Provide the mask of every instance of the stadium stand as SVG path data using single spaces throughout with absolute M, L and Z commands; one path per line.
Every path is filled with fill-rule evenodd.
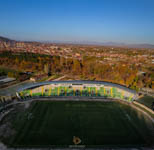
M 48 96 L 46 97 L 53 96 L 81 96 L 100 97 L 107 98 L 120 99 L 125 100 L 130 102 L 134 100 L 138 97 L 138 93 L 137 95 L 136 91 L 130 89 L 124 86 L 117 84 L 107 82 L 99 81 L 52 81 L 48 82 L 44 82 L 36 83 L 26 86 L 23 88 L 19 89 L 18 93 L 17 91 L 17 96 L 22 99 L 26 98 L 27 97 L 42 97 Z

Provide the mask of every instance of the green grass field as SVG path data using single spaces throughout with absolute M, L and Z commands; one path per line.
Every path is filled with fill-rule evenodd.
M 73 140 L 73 136 L 78 136 L 81 140 L 80 145 L 86 145 L 87 147 L 108 146 L 131 146 L 151 144 L 152 137 L 150 129 L 148 128 L 150 121 L 141 114 L 137 112 L 128 105 L 117 102 L 85 102 L 77 101 L 79 102 L 71 101 L 36 101 L 31 104 L 29 108 L 24 111 L 18 112 L 12 120 L 12 127 L 16 131 L 15 135 L 9 138 L 5 139 L 5 143 L 6 143 L 12 147 L 50 147 L 54 146 L 63 147 L 71 145 L 74 145 Z

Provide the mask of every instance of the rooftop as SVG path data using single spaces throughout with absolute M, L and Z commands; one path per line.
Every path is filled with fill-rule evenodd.
M 56 84 L 60 84 L 64 83 L 69 84 L 101 84 L 107 86 L 116 87 L 120 89 L 122 89 L 128 92 L 130 92 L 134 94 L 136 94 L 136 91 L 128 88 L 122 85 L 117 84 L 109 82 L 101 81 L 97 81 L 81 80 L 70 80 L 68 81 L 50 81 L 40 82 L 32 83 L 23 87 L 19 88 L 18 91 L 18 92 L 22 91 L 26 89 L 32 88 L 45 85 Z

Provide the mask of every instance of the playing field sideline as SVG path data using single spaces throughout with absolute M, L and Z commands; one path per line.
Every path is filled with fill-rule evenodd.
M 150 129 L 147 127 L 150 125 L 150 121 L 141 114 L 126 104 L 122 104 L 118 102 L 102 102 L 64 101 L 34 101 L 29 108 L 24 111 L 18 112 L 12 120 L 12 127 L 16 131 L 14 135 L 4 140 L 6 144 L 7 143 L 12 147 L 16 146 L 27 147 L 39 147 L 60 146 L 64 147 L 65 146 L 74 145 L 73 138 L 74 136 L 79 138 L 81 141 L 80 145 L 86 145 L 87 147 L 94 146 L 101 146 L 99 145 L 108 146 L 108 145 L 113 146 L 113 145 L 124 146 L 146 145 L 152 143 L 152 137 Z

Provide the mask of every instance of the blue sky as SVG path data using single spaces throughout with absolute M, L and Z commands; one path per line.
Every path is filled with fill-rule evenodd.
M 0 35 L 19 40 L 28 40 L 51 41 L 57 40 L 60 41 L 80 41 L 111 42 L 138 43 L 145 43 L 154 44 L 154 0 L 0 0 Z

